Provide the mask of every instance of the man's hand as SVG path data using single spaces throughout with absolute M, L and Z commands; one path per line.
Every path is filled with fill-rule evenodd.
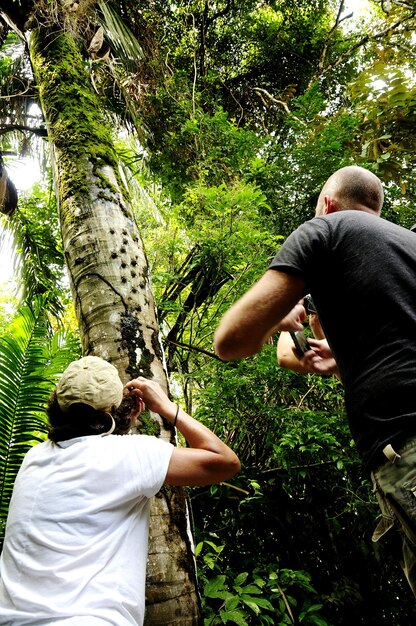
M 297 304 L 305 292 L 305 284 L 302 277 L 273 270 L 268 270 L 224 315 L 215 333 L 214 340 L 215 351 L 219 358 L 226 361 L 249 356 L 257 353 L 286 317 L 290 316 L 289 328 L 300 329 L 301 322 L 296 319 L 302 314 L 300 309 L 296 309 Z M 295 308 L 294 319 L 291 314 Z
M 301 301 L 296 304 L 286 317 L 283 318 L 277 325 L 275 329 L 277 331 L 294 331 L 303 330 L 302 322 L 305 321 L 307 316 L 306 311 Z
M 317 339 L 308 338 L 308 342 L 312 349 L 305 353 L 299 360 L 305 372 L 313 373 L 323 375 L 329 375 L 333 374 L 338 375 L 338 368 L 330 348 L 326 339 L 319 340 Z

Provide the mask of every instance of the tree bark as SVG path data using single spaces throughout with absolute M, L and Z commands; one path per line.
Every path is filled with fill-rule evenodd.
M 109 123 L 101 112 L 100 104 L 91 84 L 87 68 L 72 36 L 62 31 L 58 32 L 56 23 L 53 28 L 38 27 L 32 31 L 28 43 L 52 150 L 55 185 L 57 194 L 64 251 L 81 334 L 84 353 L 100 356 L 115 364 L 123 381 L 139 375 L 154 378 L 167 390 L 167 381 L 153 296 L 148 274 L 148 265 L 136 223 L 119 175 L 118 164 Z M 186 496 L 182 489 L 164 488 L 154 500 L 152 507 L 148 570 L 146 625 L 195 625 L 201 623 L 195 568 L 189 528 Z M 175 435 L 170 426 L 158 415 L 153 415 L 160 436 L 174 443 Z

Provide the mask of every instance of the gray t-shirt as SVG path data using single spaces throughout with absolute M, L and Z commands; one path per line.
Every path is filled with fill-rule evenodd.
M 345 390 L 346 408 L 352 433 L 365 466 L 369 470 L 385 460 L 380 452 L 388 442 L 397 447 L 407 438 L 416 434 L 416 234 L 372 214 L 351 210 L 318 217 L 304 224 L 289 236 L 270 265 L 273 269 L 302 276 L 306 284 L 306 293 L 311 293 L 324 331 L 338 364 Z

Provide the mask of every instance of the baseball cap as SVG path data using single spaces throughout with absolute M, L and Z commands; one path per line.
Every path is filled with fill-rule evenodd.
M 61 376 L 56 389 L 56 395 L 59 406 L 63 411 L 67 411 L 73 403 L 84 403 L 98 410 L 107 410 L 120 405 L 123 395 L 123 385 L 119 377 L 117 369 L 105 360 L 95 356 L 87 356 L 71 363 Z

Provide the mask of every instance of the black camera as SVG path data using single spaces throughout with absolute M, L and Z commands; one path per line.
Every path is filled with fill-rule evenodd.
M 295 345 L 296 351 L 299 357 L 301 357 L 307 352 L 312 349 L 307 340 L 306 336 L 303 331 L 294 331 L 296 332 L 291 331 L 290 334 Z

